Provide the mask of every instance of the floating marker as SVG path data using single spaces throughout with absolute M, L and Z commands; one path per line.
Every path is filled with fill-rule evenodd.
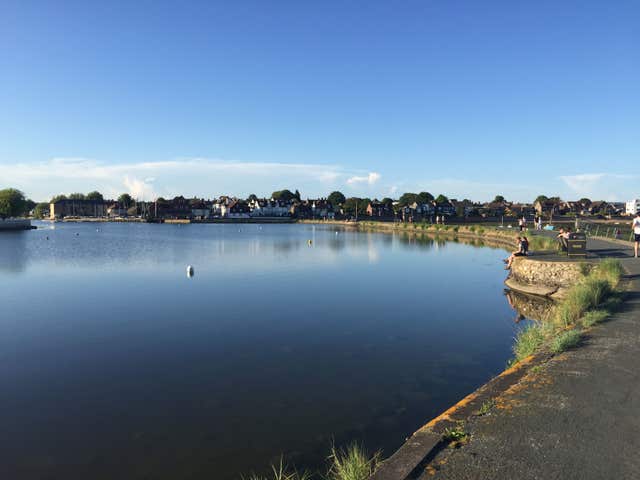
M 188 267 L 187 265 L 187 277 L 189 278 L 193 277 L 194 273 L 194 269 L 193 266 L 189 265 Z
M 311 239 L 308 240 L 308 245 L 311 246 L 312 244 L 313 243 Z

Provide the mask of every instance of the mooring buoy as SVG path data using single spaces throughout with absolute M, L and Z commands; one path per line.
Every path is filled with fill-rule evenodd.
M 194 276 L 194 270 L 193 266 L 189 265 L 188 267 L 187 265 L 187 277 L 190 278 Z

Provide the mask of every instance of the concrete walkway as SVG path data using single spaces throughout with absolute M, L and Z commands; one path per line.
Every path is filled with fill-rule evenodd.
M 471 435 L 470 443 L 458 449 L 445 448 L 435 455 L 428 464 L 414 472 L 411 478 L 420 479 L 564 479 L 640 479 L 640 259 L 632 258 L 631 245 L 591 239 L 587 248 L 601 256 L 620 258 L 627 272 L 630 288 L 623 307 L 609 321 L 590 329 L 581 347 L 554 357 L 497 398 L 496 405 L 488 415 L 476 417 L 464 427 Z

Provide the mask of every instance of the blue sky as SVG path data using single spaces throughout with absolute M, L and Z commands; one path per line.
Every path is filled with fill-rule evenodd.
M 431 0 L 395 2 L 357 1 L 98 2 L 82 1 L 37 2 L 4 0 L 0 6 L 0 187 L 17 186 L 38 201 L 57 193 L 98 189 L 111 196 L 127 190 L 142 199 L 179 194 L 203 196 L 265 194 L 280 188 L 298 188 L 304 196 L 319 196 L 338 188 L 348 195 L 396 196 L 405 191 L 426 191 L 486 201 L 499 193 L 512 200 L 531 201 L 540 193 L 619 200 L 640 196 L 640 4 L 636 1 L 479 1 Z

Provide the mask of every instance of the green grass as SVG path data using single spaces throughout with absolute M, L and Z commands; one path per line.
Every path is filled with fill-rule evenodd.
M 354 443 L 342 449 L 332 447 L 330 456 L 328 458 L 329 463 L 327 473 L 323 474 L 312 475 L 307 472 L 300 473 L 286 465 L 282 457 L 278 463 L 271 466 L 271 472 L 268 476 L 260 475 L 252 475 L 247 478 L 241 476 L 242 480 L 309 480 L 316 478 L 326 480 L 368 480 L 370 476 L 374 473 L 381 461 L 381 455 L 379 451 L 370 456 L 363 447 L 358 444 Z
M 602 309 L 594 310 L 585 313 L 581 320 L 581 324 L 585 327 L 590 327 L 605 320 L 610 314 L 610 312 Z
M 579 330 L 574 329 L 562 333 L 555 337 L 551 343 L 551 351 L 554 353 L 560 353 L 565 351 L 578 345 L 580 342 L 582 335 Z
M 604 320 L 620 301 L 620 294 L 616 289 L 622 276 L 623 271 L 620 262 L 614 259 L 606 259 L 601 262 L 580 281 L 569 290 L 565 299 L 554 308 L 549 316 L 550 320 L 539 323 L 532 324 L 520 331 L 516 338 L 513 348 L 516 362 L 545 348 L 554 353 L 562 352 L 579 344 L 582 334 L 578 326 L 589 327 Z
M 355 443 L 344 449 L 338 450 L 334 447 L 329 458 L 331 465 L 327 476 L 327 480 L 366 480 L 374 473 L 376 468 L 380 461 L 380 453 L 378 452 L 370 457 L 364 449 L 359 445 Z
M 534 323 L 526 327 L 518 333 L 513 349 L 516 361 L 520 361 L 538 351 L 543 345 L 545 341 L 545 337 L 544 326 L 539 323 Z
M 582 316 L 588 311 L 601 305 L 604 300 L 613 292 L 613 287 L 609 280 L 603 279 L 591 274 L 572 288 L 569 291 L 565 299 L 556 308 L 554 320 L 559 327 L 566 328 L 575 325 Z
M 457 442 L 462 440 L 469 435 L 465 432 L 463 424 L 460 421 L 455 427 L 445 428 L 443 435 L 443 440 L 451 442 Z
M 593 274 L 598 278 L 608 281 L 613 288 L 617 287 L 624 272 L 621 262 L 615 259 L 605 259 L 598 263 L 596 268 Z
M 281 456 L 279 463 L 272 465 L 271 469 L 272 469 L 271 475 L 268 476 L 252 475 L 246 480 L 310 480 L 311 476 L 307 472 L 299 473 L 295 470 L 291 470 L 286 466 L 282 457 Z M 244 480 L 244 477 L 241 478 Z
M 482 416 L 488 414 L 493 407 L 495 406 L 495 402 L 493 399 L 489 399 L 483 403 L 478 412 L 478 415 Z

